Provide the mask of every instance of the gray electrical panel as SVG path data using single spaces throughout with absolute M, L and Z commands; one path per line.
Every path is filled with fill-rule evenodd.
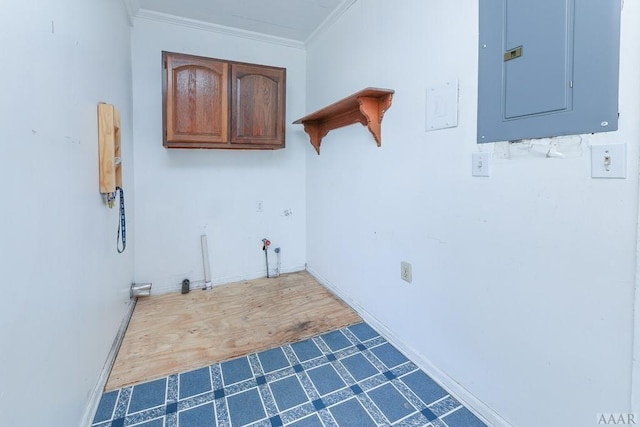
M 621 0 L 480 0 L 480 14 L 478 112 L 477 138 L 479 143 L 611 131 L 618 130 L 618 88 Z

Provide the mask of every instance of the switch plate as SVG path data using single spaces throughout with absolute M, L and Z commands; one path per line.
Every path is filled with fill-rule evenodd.
M 485 152 L 473 152 L 472 155 L 472 176 L 479 177 L 490 177 L 491 173 L 491 153 Z
M 591 174 L 592 178 L 626 178 L 626 144 L 620 144 L 596 145 L 591 146 Z
M 256 200 L 256 212 L 263 212 L 263 202 L 262 200 L 258 200 L 257 202 Z
M 430 131 L 440 129 L 455 127 L 458 125 L 458 80 L 452 80 L 427 88 L 426 93 L 426 123 L 425 130 Z
M 412 281 L 412 267 L 410 263 L 403 261 L 401 261 L 401 279 L 409 283 L 413 282 Z

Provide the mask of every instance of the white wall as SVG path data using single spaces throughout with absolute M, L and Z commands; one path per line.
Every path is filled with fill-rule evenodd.
M 596 424 L 596 413 L 630 411 L 634 279 L 638 199 L 639 83 L 638 76 L 640 4 L 626 1 L 623 17 L 619 132 L 559 139 L 560 149 L 570 154 L 566 160 L 547 158 L 542 151 L 511 147 L 511 159 L 494 154 L 492 178 L 471 178 L 471 153 L 480 150 L 504 152 L 505 144 L 476 146 L 478 2 L 470 0 L 461 2 L 360 0 L 329 30 L 313 40 L 308 47 L 307 109 L 308 113 L 368 86 L 396 89 L 394 101 L 383 122 L 382 147 L 378 149 L 368 131 L 359 124 L 331 132 L 323 141 L 320 157 L 307 146 L 307 262 L 310 270 L 385 327 L 428 365 L 436 367 L 515 426 L 584 426 Z M 460 80 L 459 127 L 425 133 L 425 89 L 450 79 Z M 595 180 L 590 178 L 590 144 L 616 143 L 628 143 L 628 178 L 623 180 Z M 413 264 L 413 284 L 406 284 L 399 279 L 401 259 Z
M 3 426 L 71 426 L 79 424 L 128 304 L 128 291 L 133 275 L 133 229 L 129 230 L 130 246 L 122 256 L 116 252 L 117 210 L 109 210 L 102 202 L 98 186 L 97 102 L 113 102 L 122 112 L 124 186 L 126 193 L 129 224 L 133 217 L 133 161 L 131 117 L 130 32 L 127 15 L 121 2 L 109 0 L 84 1 L 66 0 L 32 2 L 3 0 L 0 16 L 0 37 L 4 62 L 0 81 L 1 179 L 3 185 L 0 219 L 2 230 L 0 241 L 0 275 L 3 286 L 0 307 L 0 407 Z
M 282 248 L 282 269 L 289 271 L 303 269 L 306 260 L 305 219 L 305 157 L 306 143 L 302 131 L 289 124 L 304 113 L 305 53 L 303 49 L 268 43 L 151 19 L 136 19 L 133 32 L 133 63 L 136 175 L 136 281 L 152 282 L 156 293 L 178 289 L 184 277 L 195 283 L 204 279 L 200 234 L 207 234 L 210 254 L 211 274 L 214 284 L 265 276 L 266 270 L 261 240 L 268 237 L 274 246 Z M 286 149 L 273 151 L 215 150 L 168 150 L 162 147 L 161 54 L 163 50 L 287 68 L 287 108 Z M 256 212 L 257 200 L 263 201 L 263 212 Z M 270 252 L 271 268 L 275 268 L 275 253 Z

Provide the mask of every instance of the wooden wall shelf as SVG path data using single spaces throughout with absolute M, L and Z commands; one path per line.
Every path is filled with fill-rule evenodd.
M 329 131 L 359 122 L 363 125 L 366 125 L 376 141 L 378 147 L 381 147 L 381 125 L 384 114 L 391 106 L 394 89 L 366 88 L 341 100 L 293 122 L 295 124 L 303 124 L 305 132 L 310 135 L 310 142 L 320 155 L 320 145 L 323 137 L 327 135 Z

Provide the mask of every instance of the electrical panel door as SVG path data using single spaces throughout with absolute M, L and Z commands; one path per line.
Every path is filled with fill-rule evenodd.
M 618 74 L 621 0 L 602 1 L 582 0 L 480 0 L 479 80 L 478 97 L 478 143 L 617 130 Z
M 529 2 L 515 1 L 509 2 L 506 12 L 504 39 L 505 53 L 503 59 L 505 92 L 504 103 L 505 119 L 545 113 L 567 109 L 571 98 L 571 81 L 572 51 L 571 47 L 573 28 L 570 14 L 571 0 L 554 0 Z

